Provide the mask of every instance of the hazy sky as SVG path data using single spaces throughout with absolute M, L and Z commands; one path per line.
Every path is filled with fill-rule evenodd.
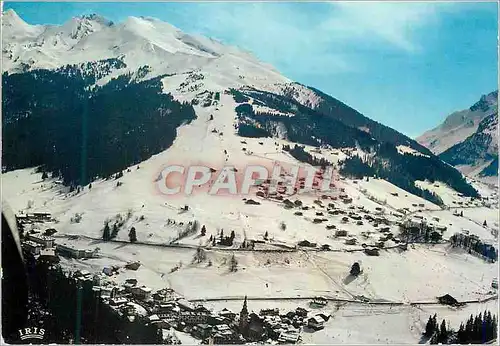
M 416 136 L 440 123 L 451 112 L 469 107 L 483 94 L 497 89 L 498 64 L 497 51 L 497 30 L 498 12 L 496 3 L 435 3 L 431 2 L 411 3 L 347 3 L 343 2 L 317 3 L 239 3 L 233 2 L 199 3 L 25 3 L 5 2 L 4 9 L 12 8 L 27 22 L 33 24 L 60 24 L 75 16 L 90 13 L 97 13 L 116 22 L 130 16 L 151 16 L 167 21 L 186 32 L 202 34 L 251 51 L 259 58 L 273 65 L 286 76 L 306 85 L 313 86 L 341 100 L 369 117 L 411 136 Z

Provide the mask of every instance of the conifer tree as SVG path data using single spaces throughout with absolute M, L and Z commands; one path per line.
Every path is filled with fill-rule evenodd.
M 440 327 L 439 334 L 439 342 L 444 342 L 447 340 L 448 332 L 447 334 L 446 323 L 444 319 L 443 319 Z
M 430 337 L 434 334 L 435 330 L 434 320 L 433 319 L 431 315 L 430 314 L 428 321 L 426 325 L 425 332 L 424 336 Z
M 106 241 L 110 240 L 111 235 L 110 234 L 110 228 L 108 223 L 106 221 L 103 231 L 103 237 L 102 237 L 104 241 Z

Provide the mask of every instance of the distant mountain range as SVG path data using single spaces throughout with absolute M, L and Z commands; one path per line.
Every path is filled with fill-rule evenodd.
M 441 125 L 417 138 L 418 143 L 426 146 L 446 162 L 456 167 L 465 174 L 485 179 L 494 182 L 498 176 L 498 90 L 481 97 L 482 98 L 468 109 L 456 112 L 448 116 Z
M 11 9 L 3 13 L 2 27 L 3 31 L 3 171 L 35 166 L 62 178 L 66 184 L 83 185 L 97 178 L 107 177 L 169 148 L 178 135 L 178 129 L 208 111 L 215 117 L 223 110 L 231 109 L 234 122 L 229 130 L 241 137 L 270 137 L 283 139 L 293 143 L 328 148 L 354 148 L 359 155 L 345 159 L 343 173 L 356 176 L 377 175 L 408 191 L 439 203 L 433 194 L 414 185 L 415 180 L 442 181 L 465 195 L 478 196 L 476 192 L 455 169 L 444 163 L 423 145 L 391 128 L 366 117 L 342 102 L 313 88 L 291 81 L 267 64 L 261 62 L 249 53 L 207 38 L 186 34 L 169 24 L 153 18 L 130 17 L 118 24 L 96 15 L 76 17 L 61 25 L 28 25 Z M 232 94 L 232 102 L 220 96 Z M 203 146 L 203 138 L 195 138 L 199 143 Z

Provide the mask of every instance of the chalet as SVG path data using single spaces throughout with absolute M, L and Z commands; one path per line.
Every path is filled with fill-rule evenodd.
M 33 233 L 31 234 L 27 234 L 26 238 L 41 245 L 46 248 L 50 248 L 54 247 L 55 241 L 56 240 L 52 237 L 48 236 L 37 233 Z
M 57 263 L 59 262 L 59 258 L 57 257 L 55 252 L 55 248 L 42 248 L 40 252 L 40 256 L 43 256 L 46 261 L 51 261 L 55 263 Z
M 278 316 L 279 314 L 279 309 L 277 308 L 273 308 L 275 309 L 268 308 L 270 309 L 264 309 L 260 310 L 260 315 L 263 316 Z
M 297 307 L 295 311 L 296 315 L 302 317 L 306 317 L 308 313 L 309 312 L 305 309 L 300 307 Z
M 225 308 L 218 314 L 221 316 L 230 320 L 234 320 L 236 317 L 236 313 L 226 308 Z
M 348 232 L 345 230 L 336 230 L 335 232 L 335 236 L 340 237 L 347 236 Z
M 443 225 L 436 225 L 435 229 L 439 231 L 443 232 L 447 230 L 447 227 Z
M 283 331 L 280 333 L 277 342 L 283 344 L 295 344 L 299 342 L 300 340 L 300 331 L 301 330 L 297 329 L 288 328 L 287 330 Z
M 164 313 L 162 314 L 169 313 L 179 312 L 180 308 L 173 302 L 165 302 L 167 303 L 162 303 L 158 305 L 157 304 L 156 311 L 159 313 Z
M 353 199 L 348 197 L 349 198 L 344 198 L 343 201 L 346 205 L 347 204 L 352 203 Z
M 150 298 L 151 294 L 151 288 L 145 286 L 142 286 L 138 287 L 133 287 L 131 290 L 131 291 L 133 295 L 136 299 L 144 300 L 148 300 Z
M 179 299 L 177 302 L 177 304 L 180 308 L 181 310 L 190 311 L 194 311 L 194 306 L 188 300 L 184 299 Z
M 109 300 L 109 304 L 113 306 L 119 306 L 128 303 L 128 300 L 126 298 L 122 297 L 115 297 L 117 298 L 112 298 Z
M 361 216 L 351 212 L 350 214 L 349 212 L 349 217 L 350 217 L 354 220 L 361 220 L 362 218 Z
M 203 324 L 207 323 L 209 318 L 209 314 L 198 312 L 183 311 L 178 315 L 178 319 L 180 322 L 184 322 L 186 325 L 190 325 Z
M 172 326 L 172 321 L 168 321 L 167 319 L 153 318 L 153 320 L 150 319 L 150 323 L 153 325 L 154 325 L 159 329 L 170 329 Z M 153 315 L 150 317 L 154 317 L 154 316 L 158 317 L 157 315 Z
M 342 217 L 341 223 L 342 222 L 343 223 L 347 223 L 349 221 L 348 217 Z
M 245 340 L 240 335 L 236 333 L 231 329 L 229 325 L 226 324 L 214 326 L 212 330 L 213 336 L 210 338 L 209 343 L 218 344 L 244 344 Z
M 137 285 L 137 280 L 135 279 L 126 279 L 125 283 L 122 285 L 128 293 L 132 293 L 133 288 Z
M 455 298 L 448 294 L 446 294 L 442 296 L 437 298 L 440 304 L 446 305 L 455 306 L 459 305 L 459 303 Z
M 363 225 L 363 221 L 360 220 L 356 222 L 356 225 Z
M 356 243 L 356 239 L 354 238 L 349 238 L 345 240 L 345 244 L 348 245 L 355 245 Z
M 324 328 L 324 325 L 326 321 L 322 316 L 318 314 L 308 319 L 307 324 L 308 327 L 314 330 L 319 330 Z
M 209 324 L 213 326 L 215 326 L 227 324 L 232 322 L 234 320 L 231 320 L 222 316 L 213 315 L 209 315 L 207 322 Z
M 90 250 L 82 249 L 80 249 L 64 244 L 60 245 L 56 245 L 56 252 L 62 255 L 63 256 L 77 259 L 84 258 L 91 258 L 94 256 L 94 252 Z
M 312 247 L 316 247 L 317 245 L 316 243 L 312 243 L 307 240 L 303 240 L 298 243 L 299 246 Z
M 328 301 L 323 297 L 316 297 L 311 301 L 311 305 L 323 307 L 327 305 Z
M 379 249 L 377 248 L 365 248 L 364 250 L 365 254 L 369 255 L 370 256 L 379 256 Z
M 213 326 L 205 323 L 203 324 L 198 324 L 195 326 L 193 328 L 191 332 L 193 335 L 194 336 L 200 339 L 205 339 L 209 337 L 212 331 Z
M 134 262 L 130 262 L 125 265 L 125 268 L 131 270 L 138 270 L 138 269 L 140 266 L 141 265 L 140 262 L 136 261 Z
M 29 240 L 22 242 L 22 248 L 26 250 L 29 253 L 35 256 L 36 256 L 40 255 L 43 245 L 40 244 L 36 242 Z
M 390 224 L 389 220 L 383 217 L 377 217 L 373 219 L 375 220 L 374 221 L 379 224 L 381 224 L 390 225 Z

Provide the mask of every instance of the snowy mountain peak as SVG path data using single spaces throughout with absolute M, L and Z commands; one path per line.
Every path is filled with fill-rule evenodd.
M 3 12 L 2 13 L 2 25 L 8 26 L 21 25 L 27 25 L 27 23 L 23 21 L 13 9 L 9 9 Z
M 418 137 L 417 141 L 431 150 L 436 154 L 442 153 L 457 144 L 463 141 L 477 131 L 481 121 L 489 116 L 498 112 L 498 91 L 494 91 L 486 95 L 482 95 L 480 99 L 469 108 L 452 113 L 446 118 L 442 124 Z
M 235 47 L 225 45 L 213 39 L 185 33 L 173 25 L 151 17 L 129 17 L 119 23 L 114 23 L 97 14 L 89 14 L 72 18 L 61 25 L 28 25 L 12 11 L 6 11 L 8 28 L 4 28 L 2 57 L 3 61 L 3 70 L 9 73 L 27 71 L 35 69 L 52 69 L 64 66 L 113 59 L 121 59 L 126 67 L 107 75 L 107 79 L 99 83 L 105 83 L 120 74 L 134 72 L 147 65 L 147 78 L 162 75 L 175 75 L 180 77 L 165 84 L 167 92 L 174 92 L 182 86 L 187 74 L 196 72 L 203 76 L 204 81 L 192 86 L 198 94 L 204 90 L 219 91 L 223 89 L 246 86 L 259 87 L 291 82 L 272 67 L 261 62 L 251 54 Z
M 3 33 L 2 34 L 5 38 L 13 35 L 23 35 L 32 33 L 36 29 L 37 25 L 30 25 L 23 20 L 19 16 L 14 10 L 10 9 L 9 10 L 2 12 L 2 29 Z
M 80 16 L 79 18 L 83 20 L 89 21 L 93 21 L 99 23 L 103 25 L 110 26 L 114 25 L 114 22 L 103 17 L 95 13 L 91 13 L 93 14 L 88 14 Z

